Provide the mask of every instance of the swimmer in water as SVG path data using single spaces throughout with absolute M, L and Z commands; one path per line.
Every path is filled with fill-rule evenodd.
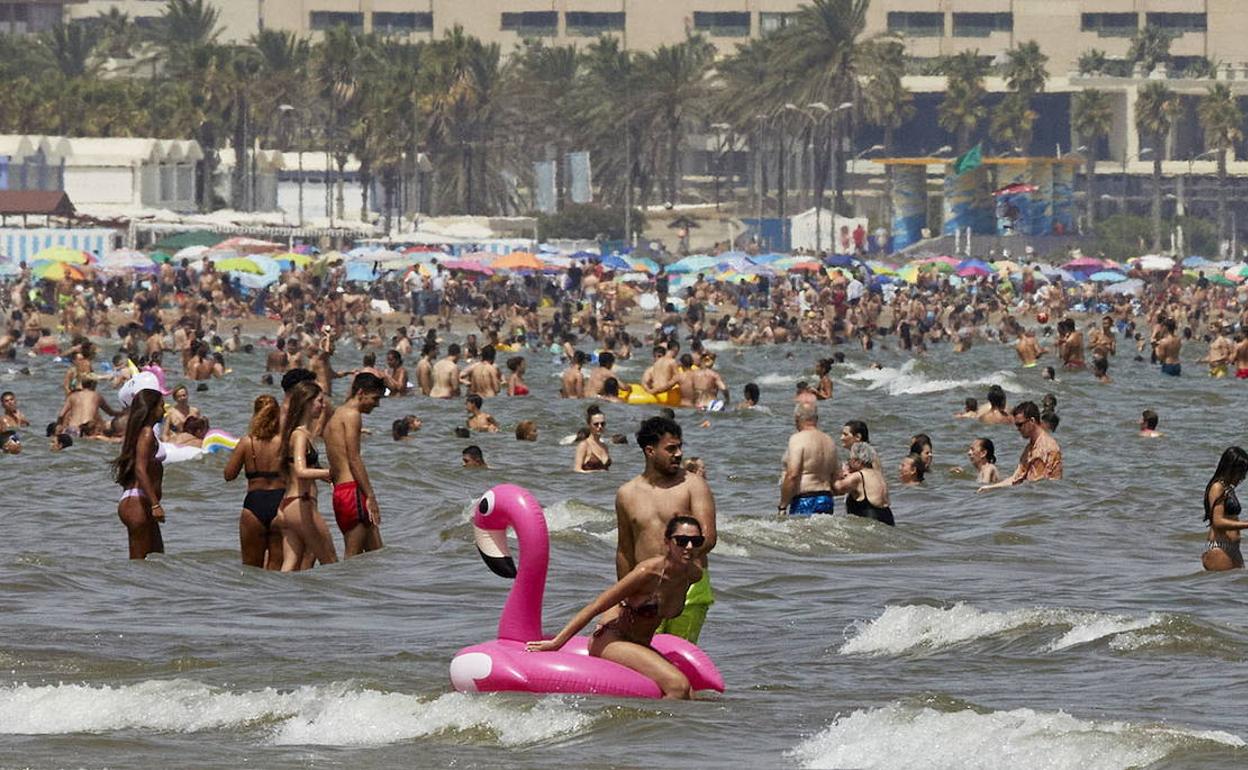
M 599 404 L 590 404 L 586 410 L 586 421 L 589 431 L 587 437 L 578 443 L 573 463 L 573 471 L 580 473 L 588 473 L 609 470 L 611 464 L 610 451 L 602 439 L 606 426 L 606 418 Z
M 1240 544 L 1242 530 L 1248 527 L 1248 522 L 1240 522 L 1241 505 L 1236 496 L 1236 489 L 1248 473 L 1248 452 L 1237 446 L 1231 446 L 1224 451 L 1215 472 L 1206 486 L 1203 500 L 1205 521 L 1209 523 L 1209 533 L 1202 559 L 1202 566 L 1208 571 L 1221 571 L 1245 567 Z
M 488 468 L 484 458 L 483 453 L 479 446 L 471 445 L 464 449 L 461 455 L 461 466 L 467 468 Z
M 902 458 L 898 468 L 899 479 L 902 484 L 907 485 L 917 485 L 923 483 L 925 476 L 924 467 L 921 457 L 915 454 L 909 454 Z
M 889 500 L 887 483 L 882 473 L 874 467 L 879 463 L 875 449 L 867 442 L 861 441 L 854 444 L 849 450 L 848 473 L 833 484 L 834 493 L 845 495 L 846 512 L 853 515 L 878 521 L 889 526 L 895 526 L 894 519 Z
M 964 402 L 964 410 L 953 414 L 954 419 L 976 419 L 979 415 L 979 407 L 978 400 L 973 397 L 967 397 Z
M 1139 426 L 1139 436 L 1149 438 L 1158 438 L 1164 435 L 1156 429 L 1159 423 L 1159 416 L 1153 409 L 1147 409 L 1143 411 Z
M 1000 479 L 999 473 L 996 463 L 995 446 L 991 439 L 982 437 L 973 440 L 967 450 L 967 456 L 976 471 L 976 480 L 980 485 L 997 483 Z M 956 468 L 954 472 L 962 473 L 962 468 Z
M 687 678 L 677 667 L 650 646 L 651 641 L 663 622 L 680 616 L 685 607 L 688 591 L 702 578 L 703 572 L 696 558 L 706 541 L 700 522 L 691 516 L 677 515 L 668 521 L 663 532 L 663 553 L 640 561 L 619 580 L 576 614 L 553 639 L 529 641 L 525 648 L 533 652 L 559 650 L 595 617 L 601 615 L 589 643 L 589 654 L 627 667 L 655 681 L 667 699 L 693 699 L 693 691 Z

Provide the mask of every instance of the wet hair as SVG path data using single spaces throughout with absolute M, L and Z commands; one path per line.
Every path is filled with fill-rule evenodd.
M 636 435 L 636 440 L 639 448 L 656 447 L 663 435 L 671 435 L 683 441 L 682 431 L 676 420 L 663 416 L 656 416 L 648 418 L 642 422 Z
M 316 375 L 311 371 L 305 368 L 292 368 L 283 374 L 281 381 L 281 386 L 283 391 L 289 394 L 295 386 L 302 382 L 316 380 Z
M 689 353 L 685 353 L 680 356 L 679 361 L 682 367 L 689 368 L 693 366 L 693 356 Z
M 1211 521 L 1212 507 L 1208 500 L 1209 491 L 1214 483 L 1220 481 L 1225 488 L 1236 485 L 1241 482 L 1248 473 L 1248 452 L 1238 446 L 1227 447 L 1222 454 L 1216 469 L 1206 486 L 1203 500 L 1204 504 L 1204 520 Z
M 277 401 L 272 395 L 262 394 L 253 401 L 253 413 L 248 430 L 248 435 L 258 440 L 268 440 L 279 434 L 280 426 L 280 407 Z
M 518 423 L 515 429 L 515 436 L 517 440 L 526 441 L 537 441 L 537 423 L 531 420 L 525 420 Z
M 619 382 L 615 377 L 611 377 L 604 380 L 602 390 L 603 395 L 613 398 L 617 398 L 619 395 Z
M 991 439 L 985 437 L 981 437 L 974 440 L 978 442 L 985 453 L 987 461 L 995 465 L 997 461 L 995 454 L 995 445 Z
M 676 417 L 674 409 L 668 407 L 664 407 L 659 410 L 659 415 L 668 419 L 674 421 Z
M 995 384 L 990 386 L 987 392 L 987 398 L 991 406 L 995 409 L 1005 410 L 1006 404 L 1006 394 L 1001 386 Z
M 136 393 L 130 405 L 126 428 L 118 456 L 112 463 L 115 480 L 125 488 L 133 484 L 135 477 L 137 443 L 142 430 L 151 427 L 164 416 L 164 398 L 160 391 L 145 389 Z
M 755 383 L 751 382 L 746 384 L 744 387 L 744 392 L 745 398 L 755 403 L 758 403 L 760 399 L 760 393 L 759 386 Z
M 193 416 L 187 417 L 184 422 L 182 432 L 196 437 L 202 439 L 209 429 L 209 424 L 208 420 L 200 416 Z
M 465 399 L 467 403 L 477 409 L 481 409 L 484 403 L 482 397 L 477 394 L 469 394 Z
M 1043 370 L 1043 378 L 1045 379 L 1052 380 L 1056 378 L 1056 372 L 1053 366 L 1046 366 Z
M 615 364 L 615 354 L 609 351 L 604 351 L 598 354 L 598 360 L 599 366 L 609 369 Z
M 461 347 L 456 343 L 452 343 L 447 347 L 447 352 L 448 356 L 455 356 L 461 354 Z
M 1040 417 L 1040 410 L 1034 402 L 1030 401 L 1025 401 L 1016 405 L 1011 412 L 1012 416 L 1022 416 L 1026 419 L 1039 421 Z
M 917 480 L 921 482 L 924 481 L 926 470 L 923 462 L 920 456 L 914 453 L 909 453 L 904 459 L 910 459 L 914 467 Z
M 291 438 L 294 430 L 304 422 L 306 413 L 322 392 L 321 387 L 314 381 L 305 381 L 297 384 L 291 389 L 287 412 L 282 429 L 282 439 L 279 452 L 281 467 L 284 471 L 291 466 L 291 451 L 292 443 Z
M 876 451 L 869 442 L 859 441 L 852 445 L 848 451 L 848 460 L 858 462 L 865 467 L 873 465 L 876 457 Z
M 924 433 L 920 433 L 912 437 L 912 442 L 909 450 L 911 454 L 920 455 L 924 447 L 930 450 L 933 446 L 930 436 Z
M 589 361 L 590 359 L 589 355 L 582 351 L 576 349 L 573 356 L 573 363 L 577 365 L 583 365 Z
M 375 354 L 371 352 L 368 352 L 363 355 L 362 360 L 363 366 L 368 367 L 374 367 L 376 362 L 376 358 Z
M 71 435 L 67 433 L 60 433 L 55 436 L 55 440 L 61 449 L 67 448 L 73 445 L 73 439 Z
M 1159 420 L 1158 414 L 1153 409 L 1145 409 L 1142 414 L 1142 420 L 1146 428 L 1150 430 L 1156 430 Z
M 489 343 L 480 349 L 480 359 L 488 363 L 493 363 L 496 357 L 496 350 L 494 346 Z
M 703 530 L 700 522 L 695 517 L 684 515 L 677 515 L 668 521 L 665 530 L 665 538 L 671 538 L 678 527 L 686 525 L 696 527 L 699 533 L 702 534 Z
M 861 441 L 865 442 L 869 442 L 869 432 L 867 424 L 863 421 L 859 420 L 850 420 L 845 423 L 845 427 L 849 429 L 850 433 L 855 436 Z
M 590 404 L 586 409 L 586 424 L 590 423 L 595 415 L 602 415 L 603 413 L 601 406 L 597 404 Z
M 1055 412 L 1049 411 L 1041 412 L 1040 421 L 1049 432 L 1053 432 L 1056 431 L 1060 423 L 1060 418 Z
M 376 375 L 369 372 L 363 372 L 355 376 L 352 382 L 349 397 L 362 393 L 369 393 L 384 394 L 386 388 L 383 380 Z
M 459 426 L 454 428 L 453 432 L 456 437 L 461 438 L 468 438 L 471 434 L 468 428 L 463 426 Z
M 507 359 L 506 366 L 510 371 L 515 372 L 519 370 L 520 366 L 524 364 L 525 360 L 523 356 L 514 356 Z
M 485 464 L 483 453 L 480 447 L 476 445 L 471 445 L 462 450 L 462 457 L 471 459 L 480 464 Z
M 391 357 L 395 358 L 400 365 L 402 364 L 402 357 L 400 353 L 395 349 L 391 349 L 386 353 L 388 361 Z
M 978 402 L 976 398 L 972 397 L 967 397 L 964 402 L 965 412 L 969 413 L 978 412 Z
M 392 438 L 397 441 L 407 437 L 411 432 L 410 424 L 407 418 L 400 418 L 393 421 L 392 426 Z
M 0 394 L 0 399 L 11 397 L 15 397 L 15 394 L 11 391 L 6 391 Z
M 1042 398 L 1040 406 L 1041 406 L 1042 411 L 1055 411 L 1057 406 L 1057 399 L 1055 395 L 1051 393 L 1046 393 Z

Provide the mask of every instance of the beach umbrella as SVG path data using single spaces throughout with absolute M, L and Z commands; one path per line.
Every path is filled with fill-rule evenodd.
M 751 256 L 750 260 L 756 264 L 770 264 L 790 257 L 787 255 L 775 253 L 768 253 L 770 254 Z
M 1126 280 L 1126 276 L 1116 271 L 1099 271 L 1091 274 L 1090 279 L 1095 282 L 1116 283 Z
M 1144 282 L 1140 279 L 1128 279 L 1128 280 L 1113 284 L 1105 288 L 1104 292 L 1110 294 L 1124 294 L 1139 295 L 1143 292 Z
M 73 264 L 86 264 L 92 261 L 92 257 L 84 251 L 64 246 L 51 246 L 38 252 L 31 257 L 32 262 L 44 261 L 59 262 Z
M 1209 282 L 1214 284 L 1226 286 L 1234 286 L 1236 283 L 1224 275 L 1215 273 L 1208 278 Z
M 151 260 L 155 263 L 160 264 L 166 263 L 172 260 L 173 256 L 168 252 L 161 250 L 156 250 L 149 255 Z
M 540 270 L 546 266 L 536 255 L 528 252 L 516 251 L 498 258 L 491 263 L 490 267 L 494 269 L 511 270 Z
M 288 252 L 284 253 L 279 253 L 271 256 L 275 260 L 288 262 L 295 266 L 301 267 L 305 267 L 313 261 L 312 257 L 306 254 L 295 252 Z
M 202 245 L 195 245 L 182 248 L 173 254 L 173 260 L 180 263 L 184 259 L 190 261 L 198 261 L 203 259 L 205 254 L 209 251 L 209 247 Z
M 755 265 L 746 256 L 738 255 L 726 258 L 722 254 L 716 265 L 716 269 L 723 271 L 731 270 L 737 272 L 742 272 Z
M 947 255 L 925 257 L 915 261 L 920 264 L 943 264 L 951 268 L 955 268 L 960 264 L 960 260 Z
M 1106 266 L 1102 261 L 1089 257 L 1080 257 L 1063 265 L 1062 268 L 1071 272 L 1093 272 L 1103 270 Z
M 1230 267 L 1223 273 L 1227 278 L 1237 282 L 1242 280 L 1248 277 L 1248 264 L 1242 264 Z
M 628 260 L 617 254 L 609 254 L 602 257 L 602 265 L 606 268 L 617 270 L 632 271 L 633 267 Z
M 640 273 L 648 273 L 650 274 L 657 273 L 659 266 L 654 260 L 643 257 L 638 257 L 628 256 L 627 260 L 632 271 Z
M 714 267 L 718 260 L 716 257 L 712 257 L 708 255 L 692 255 L 679 260 L 668 267 L 667 270 L 670 273 L 687 273 L 704 272 Z
M 1022 270 L 1022 266 L 1015 262 L 1010 260 L 998 260 L 991 263 L 993 269 L 999 273 L 1005 274 L 1020 273 Z
M 362 261 L 346 262 L 346 270 L 345 277 L 347 281 L 352 282 L 369 283 L 376 279 L 377 275 L 373 268 L 373 263 Z
M 1161 255 L 1148 255 L 1139 258 L 1138 264 L 1141 269 L 1147 271 L 1167 271 L 1173 269 L 1176 263 L 1174 259 Z
M 990 268 L 977 266 L 959 267 L 955 273 L 957 277 L 964 278 L 981 277 L 985 277 L 996 274 Z
M 104 255 L 99 264 L 100 269 L 111 272 L 132 269 L 155 269 L 155 263 L 149 256 L 133 249 L 122 248 L 114 250 Z
M 771 267 L 776 270 L 783 270 L 789 272 L 816 272 L 823 269 L 823 265 L 818 261 L 807 258 L 797 257 L 790 258 L 772 263 Z
M 234 272 L 260 274 L 265 271 L 253 259 L 242 257 L 236 257 L 218 260 L 213 263 L 215 268 L 220 271 L 227 272 Z
M 1186 268 L 1200 268 L 1215 264 L 1201 256 L 1189 256 L 1182 261 L 1182 266 Z
M 898 278 L 910 284 L 917 284 L 919 270 L 917 264 L 911 263 L 901 268 L 897 273 Z
M 445 267 L 449 269 L 488 275 L 492 275 L 494 271 L 492 268 L 486 266 L 475 260 L 459 259 L 457 260 L 451 260 L 443 263 Z
M 64 262 L 45 260 L 35 261 L 31 266 L 31 273 L 35 278 L 40 279 L 58 281 L 68 278 L 72 280 L 79 281 L 86 279 L 86 272 L 80 266 Z
M 242 254 L 263 254 L 281 252 L 282 244 L 248 237 L 233 237 L 215 244 L 213 249 L 230 250 Z
M 956 265 L 942 260 L 933 260 L 929 261 L 921 261 L 916 264 L 919 270 L 926 272 L 936 272 L 948 274 L 955 272 Z

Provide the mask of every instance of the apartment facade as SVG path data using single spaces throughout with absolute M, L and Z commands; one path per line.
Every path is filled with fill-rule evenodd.
M 434 38 L 456 24 L 483 40 L 500 43 L 506 51 L 528 36 L 557 44 L 584 44 L 603 34 L 619 35 L 631 49 L 644 50 L 679 41 L 688 33 L 702 33 L 727 53 L 737 44 L 785 26 L 802 0 L 212 0 L 219 7 L 226 40 L 244 40 L 262 26 L 312 35 L 341 23 L 359 31 L 392 34 L 414 39 Z M 1248 58 L 1235 43 L 1248 36 L 1248 4 L 1242 0 L 873 0 L 869 10 L 867 34 L 891 33 L 903 38 L 912 57 L 930 59 L 972 48 L 992 57 L 1019 42 L 1035 40 L 1050 58 L 1054 74 L 1073 70 L 1081 53 L 1096 47 L 1113 58 L 1125 56 L 1132 35 L 1149 24 L 1173 34 L 1172 54 L 1182 62 L 1197 56 L 1232 64 Z M 158 16 L 164 4 L 158 0 L 79 0 L 66 7 L 71 18 L 89 17 L 115 6 L 140 21 Z M 67 0 L 19 2 L 0 0 L 0 27 L 4 24 L 6 6 L 59 7 Z
M 14 34 L 18 35 L 37 34 L 65 21 L 69 16 L 66 9 L 73 4 L 83 4 L 87 0 L 0 0 L 0 34 Z

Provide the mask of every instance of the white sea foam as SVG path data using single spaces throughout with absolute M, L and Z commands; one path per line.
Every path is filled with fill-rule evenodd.
M 753 380 L 761 388 L 769 386 L 789 385 L 790 386 L 795 385 L 799 380 L 804 379 L 809 381 L 815 379 L 812 375 L 801 377 L 794 375 L 782 374 L 773 372 L 761 375 Z
M 471 696 L 454 692 L 431 699 L 405 694 L 356 689 L 345 685 L 311 686 L 283 692 L 269 688 L 235 693 L 187 680 L 152 681 L 118 687 L 69 684 L 33 687 L 23 684 L 0 689 L 0 734 L 48 734 L 107 733 L 122 730 L 192 733 L 263 726 L 270 742 L 289 745 L 374 745 L 398 742 L 445 732 L 478 731 L 490 733 L 503 746 L 523 745 L 582 730 L 592 722 L 592 717 L 574 710 L 559 698 L 541 699 L 526 709 L 491 696 Z
M 1060 608 L 1023 609 L 1004 611 L 985 611 L 961 602 L 949 607 L 935 607 L 923 605 L 890 606 L 875 620 L 855 625 L 853 634 L 839 649 L 840 654 L 895 655 L 919 649 L 934 650 L 1023 628 L 1067 627 L 1066 632 L 1047 647 L 1048 651 L 1056 651 L 1157 625 L 1163 622 L 1162 616 L 1154 614 L 1140 618 Z
M 916 360 L 912 359 L 900 367 L 866 368 L 857 369 L 844 375 L 845 380 L 866 384 L 869 391 L 882 390 L 892 396 L 926 394 L 973 388 L 985 388 L 997 384 L 1007 391 L 1020 393 L 1022 389 L 1010 371 L 998 371 L 979 379 L 965 380 L 931 378 L 924 374 L 914 372 Z
M 608 512 L 603 509 L 570 500 L 560 500 L 544 509 L 548 530 L 552 532 L 558 532 L 582 527 L 587 524 L 594 522 L 615 524 L 615 517 L 613 512 Z
M 1244 747 L 1242 739 L 1224 732 L 1188 730 L 1153 724 L 1082 720 L 1061 712 L 1039 712 L 1029 709 L 982 713 L 968 709 L 956 713 L 895 703 L 880 709 L 860 710 L 836 719 L 829 727 L 789 752 L 802 766 L 810 768 L 886 768 L 992 770 L 1005 767 L 1056 770 L 1118 770 L 1149 765 L 1172 754 L 1204 744 Z

